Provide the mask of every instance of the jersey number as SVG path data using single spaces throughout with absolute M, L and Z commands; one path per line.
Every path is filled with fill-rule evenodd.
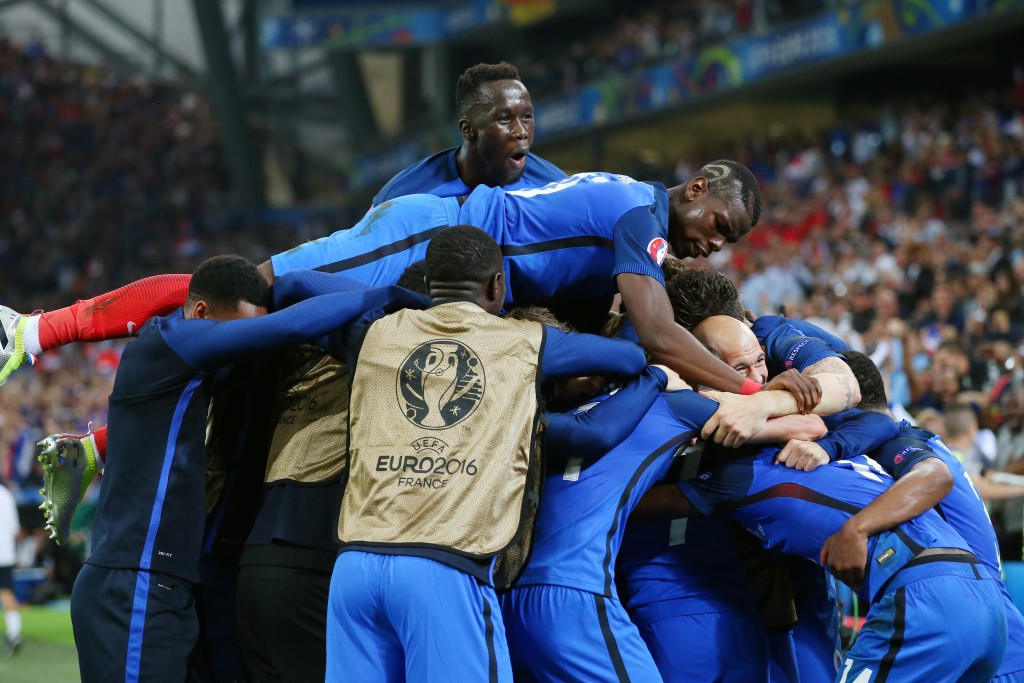
M 868 669 L 864 669 L 856 678 L 848 683 L 869 683 L 870 679 L 873 674 L 872 670 Z M 853 659 L 849 658 L 845 660 L 845 666 L 843 670 L 841 680 L 840 678 L 839 683 L 847 683 L 848 676 L 854 663 Z

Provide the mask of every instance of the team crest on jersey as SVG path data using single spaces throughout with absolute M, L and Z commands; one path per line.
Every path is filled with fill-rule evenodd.
M 647 246 L 647 250 L 650 256 L 654 259 L 658 266 L 662 265 L 667 255 L 668 249 L 668 243 L 664 238 L 658 237 L 651 240 Z
M 475 411 L 484 394 L 485 378 L 483 365 L 478 355 L 471 348 L 456 340 L 443 339 L 430 341 L 420 345 L 407 356 L 398 373 L 397 384 L 398 399 L 408 420 L 419 427 L 436 430 L 449 428 L 464 420 Z

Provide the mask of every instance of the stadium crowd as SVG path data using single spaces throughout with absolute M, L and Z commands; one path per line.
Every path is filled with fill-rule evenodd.
M 535 47 L 515 59 L 535 98 L 572 93 L 579 87 L 596 81 L 631 75 L 637 70 L 667 60 L 683 60 L 696 56 L 704 48 L 747 35 L 821 10 L 829 4 L 823 0 L 802 0 L 798 2 L 772 2 L 768 0 L 717 0 L 697 3 L 663 2 L 649 3 L 640 14 L 626 2 L 614 6 L 617 13 L 613 21 L 604 21 L 589 32 L 578 29 L 573 32 L 573 40 L 566 46 L 550 40 L 548 49 Z
M 1021 312 L 1024 308 L 1024 239 L 1016 228 L 1024 214 L 1023 108 L 1008 95 L 910 109 L 896 103 L 865 113 L 853 108 L 847 114 L 857 122 L 823 133 L 817 141 L 751 139 L 730 154 L 754 170 L 763 190 L 766 210 L 756 231 L 712 256 L 709 263 L 736 282 L 744 305 L 757 317 L 784 311 L 822 327 L 870 354 L 885 373 L 893 400 L 921 422 L 931 416 L 943 431 L 972 434 L 960 451 L 972 469 L 1014 472 L 1023 469 Z M 15 73 L 0 81 L 0 93 L 12 101 L 0 132 L 11 131 L 16 144 L 0 170 L 21 180 L 17 191 L 4 192 L 2 210 L 16 219 L 1 252 L 14 272 L 28 271 L 11 298 L 41 302 L 45 291 L 61 302 L 155 272 L 184 270 L 202 254 L 236 251 L 261 261 L 279 245 L 215 222 L 224 182 L 216 161 L 216 130 L 197 97 L 172 95 L 154 112 L 150 84 L 112 81 L 83 69 L 59 65 L 37 51 L 0 42 L 0 55 Z M 26 487 L 41 473 L 27 468 L 36 438 L 48 433 L 84 431 L 87 421 L 105 422 L 104 406 L 120 347 L 104 346 L 43 354 L 40 368 L 14 376 L 0 393 L 0 473 L 21 476 Z M 95 88 L 109 88 L 122 108 L 123 130 L 99 114 L 90 120 Z M 964 404 L 979 425 L 998 431 L 987 439 L 953 420 Z M 1003 509 L 1004 553 L 1021 554 L 1012 542 L 1014 513 Z M 666 171 L 683 185 L 702 168 L 681 163 Z M 39 190 L 64 182 L 60 203 Z M 494 273 L 486 294 L 505 291 Z M 143 223 L 134 243 L 121 237 Z M 188 170 L 191 159 L 203 159 L 199 173 Z M 167 122 L 152 135 L 143 123 Z M 355 564 L 358 550 L 341 556 Z M 47 164 L 20 166 L 33 157 Z M 497 312 L 502 303 L 493 297 L 488 303 Z

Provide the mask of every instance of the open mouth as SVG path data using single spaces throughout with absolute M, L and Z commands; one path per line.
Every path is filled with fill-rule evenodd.
M 525 164 L 527 156 L 527 151 L 521 150 L 511 155 L 509 158 L 513 165 L 514 165 L 518 168 L 522 168 Z

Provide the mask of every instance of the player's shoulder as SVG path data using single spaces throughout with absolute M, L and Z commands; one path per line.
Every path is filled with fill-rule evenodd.
M 567 174 L 560 168 L 554 164 L 531 152 L 528 155 L 528 160 L 525 171 L 523 175 L 534 185 L 543 185 L 566 178 Z
M 934 449 L 925 441 L 908 435 L 901 435 L 881 445 L 871 455 L 872 459 L 883 464 L 899 465 L 905 461 L 911 459 L 917 460 L 923 457 L 938 456 Z
M 678 391 L 663 392 L 659 399 L 678 422 L 694 430 L 702 428 L 704 424 L 717 409 L 719 404 L 715 401 L 701 395 L 695 391 L 687 389 Z
M 434 188 L 458 177 L 457 168 L 455 157 L 458 151 L 458 147 L 453 147 L 441 151 L 418 161 L 399 172 L 388 181 L 374 198 L 373 204 L 376 205 L 394 198 L 411 194 L 428 193 Z

